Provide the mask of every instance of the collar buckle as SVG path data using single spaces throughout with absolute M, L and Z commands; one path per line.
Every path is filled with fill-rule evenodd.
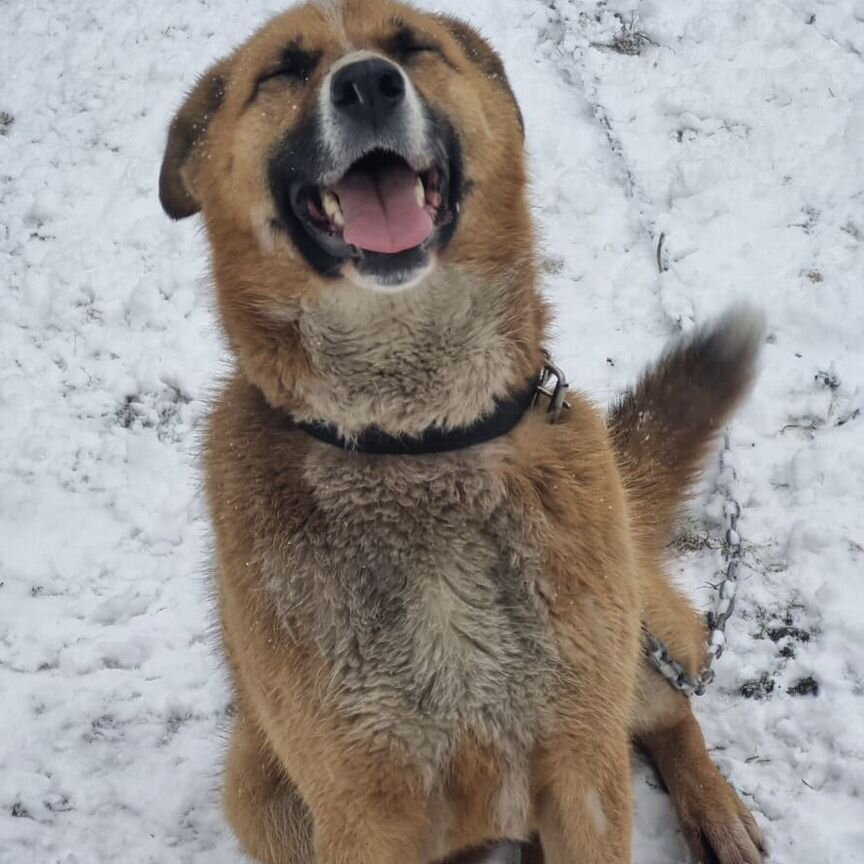
M 547 409 L 551 423 L 556 423 L 560 418 L 562 411 L 570 408 L 570 404 L 565 400 L 568 388 L 566 377 L 561 368 L 554 363 L 548 350 L 542 348 L 543 366 L 537 382 L 533 404 L 536 404 L 538 397 L 542 395 L 548 397 L 550 401 Z

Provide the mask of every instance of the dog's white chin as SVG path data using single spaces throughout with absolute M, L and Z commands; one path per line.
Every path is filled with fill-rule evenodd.
M 365 274 L 359 271 L 353 262 L 349 262 L 344 265 L 342 272 L 343 277 L 354 285 L 367 290 L 382 294 L 398 294 L 412 289 L 418 286 L 428 278 L 437 266 L 437 255 L 431 251 L 427 262 L 423 267 L 411 269 L 402 274 L 395 280 L 380 281 L 370 274 Z

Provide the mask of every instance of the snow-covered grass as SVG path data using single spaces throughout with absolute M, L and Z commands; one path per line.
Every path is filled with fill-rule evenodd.
M 602 403 L 633 377 L 667 339 L 743 297 L 764 306 L 770 323 L 762 374 L 753 397 L 731 429 L 747 565 L 740 604 L 715 684 L 697 705 L 716 759 L 756 812 L 780 864 L 850 864 L 864 860 L 864 40 L 864 5 L 858 0 L 584 0 L 472 0 L 428 0 L 426 5 L 467 15 L 500 47 L 525 113 L 549 294 L 558 310 L 554 351 L 574 382 Z M 194 76 L 282 5 L 269 0 L 152 0 L 148 3 L 8 0 L 0 8 L 0 760 L 0 864 L 236 862 L 242 860 L 221 822 L 216 791 L 228 696 L 211 634 L 206 539 L 195 464 L 196 436 L 211 383 L 227 362 L 212 313 L 203 242 L 194 222 L 171 225 L 157 207 L 155 185 L 167 121 Z M 672 565 L 699 604 L 719 566 L 721 511 L 710 464 Z M 658 864 L 687 861 L 670 807 L 646 767 L 636 760 L 636 862 Z

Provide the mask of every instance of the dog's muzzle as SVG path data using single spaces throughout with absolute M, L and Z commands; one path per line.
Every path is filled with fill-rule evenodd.
M 432 249 L 442 249 L 453 235 L 462 193 L 461 151 L 452 125 L 430 110 L 403 71 L 391 61 L 369 52 L 358 52 L 336 63 L 322 83 L 316 116 L 281 142 L 269 165 L 270 183 L 281 220 L 308 261 L 325 275 L 338 275 L 349 260 L 363 276 L 383 285 L 402 285 L 427 265 Z

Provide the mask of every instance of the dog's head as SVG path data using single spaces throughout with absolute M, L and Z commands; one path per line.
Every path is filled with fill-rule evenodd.
M 391 291 L 414 287 L 440 263 L 454 263 L 490 275 L 507 270 L 516 256 L 530 256 L 531 232 L 524 187 L 522 119 L 499 57 L 473 28 L 448 17 L 426 14 L 390 0 L 319 0 L 297 7 L 270 22 L 201 78 L 171 124 L 160 180 L 160 199 L 166 212 L 177 220 L 202 210 L 219 270 L 221 254 L 224 266 L 260 271 L 262 259 L 271 275 L 281 260 L 295 275 L 280 280 L 278 291 L 308 291 L 339 278 L 367 288 Z

